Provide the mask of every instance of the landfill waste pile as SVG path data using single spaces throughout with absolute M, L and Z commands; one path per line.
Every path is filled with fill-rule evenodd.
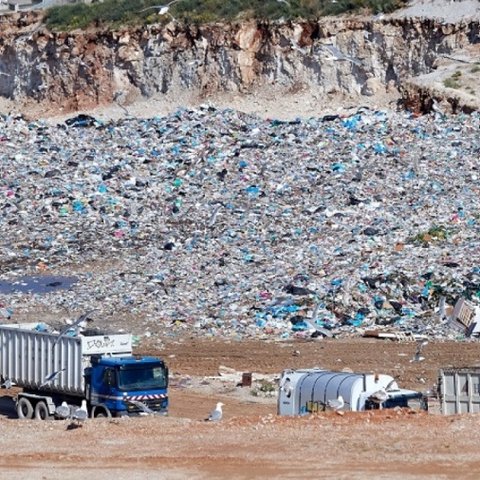
M 26 316 L 47 311 L 61 319 L 94 309 L 98 327 L 127 327 L 134 318 L 138 334 L 218 336 L 239 338 L 284 338 L 360 335 L 367 329 L 387 328 L 439 338 L 460 338 L 464 333 L 452 327 L 447 314 L 460 297 L 478 306 L 480 293 L 479 219 L 480 215 L 480 114 L 447 117 L 439 113 L 419 118 L 409 113 L 359 109 L 344 117 L 334 115 L 291 121 L 267 120 L 232 110 L 220 110 L 208 105 L 192 110 L 182 109 L 166 117 L 101 122 L 85 115 L 55 126 L 8 116 L 0 117 L 0 279 L 5 286 L 0 294 L 0 316 L 9 322 L 22 322 Z M 39 292 L 5 288 L 44 274 L 57 280 Z M 62 288 L 62 275 L 68 279 L 68 288 Z

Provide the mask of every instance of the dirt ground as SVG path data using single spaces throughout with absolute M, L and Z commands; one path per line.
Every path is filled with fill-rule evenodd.
M 0 390 L 0 480 L 17 477 L 35 480 L 86 479 L 148 480 L 153 479 L 296 479 L 300 478 L 357 479 L 480 479 L 480 415 L 443 416 L 418 412 L 386 410 L 339 415 L 331 412 L 305 417 L 279 417 L 276 413 L 276 398 L 257 392 L 261 379 L 274 386 L 283 369 L 319 367 L 335 370 L 349 369 L 360 372 L 379 372 L 394 376 L 401 387 L 424 391 L 434 389 L 440 368 L 480 365 L 480 347 L 478 342 L 431 342 L 424 348 L 424 362 L 411 362 L 416 344 L 369 339 L 299 340 L 292 342 L 242 341 L 186 338 L 163 341 L 161 349 L 154 343 L 143 343 L 136 352 L 164 357 L 170 369 L 170 411 L 168 417 L 154 417 L 88 420 L 80 428 L 68 429 L 69 421 L 21 421 L 15 418 L 12 398 L 18 390 Z M 254 98 L 244 99 L 226 98 L 227 105 L 264 116 L 281 116 L 282 112 L 303 110 L 308 115 L 316 113 L 304 97 L 266 100 L 260 93 Z M 132 117 L 168 111 L 171 106 L 150 101 L 150 110 L 143 104 L 128 109 Z M 224 403 L 224 419 L 218 423 L 203 422 L 205 417 L 218 400 Z M 237 386 L 243 372 L 253 372 L 253 388 Z M 112 107 L 99 118 L 120 118 L 124 112 L 119 108 Z M 459 2 L 450 3 L 450 11 L 459 11 Z M 431 9 L 431 2 L 420 2 Z M 8 104 L 2 111 L 11 111 Z M 441 16 L 448 18 L 442 9 Z
M 168 362 L 171 376 L 170 393 L 170 413 L 168 417 L 88 420 L 79 428 L 68 430 L 69 421 L 22 421 L 4 416 L 12 413 L 13 404 L 7 396 L 2 399 L 0 410 L 4 415 L 0 420 L 0 478 L 19 477 L 44 480 L 92 478 L 142 479 L 291 478 L 379 479 L 416 478 L 448 479 L 452 478 L 475 479 L 480 476 L 480 455 L 477 450 L 480 437 L 480 415 L 444 416 L 416 412 L 387 410 L 339 415 L 331 412 L 300 418 L 280 417 L 276 415 L 276 398 L 254 395 L 258 379 L 276 380 L 283 369 L 318 366 L 340 370 L 346 368 L 356 371 L 386 373 L 397 377 L 400 387 L 428 390 L 435 383 L 439 367 L 471 366 L 479 362 L 479 344 L 460 342 L 430 343 L 424 348 L 425 361 L 417 363 L 411 361 L 416 344 L 358 338 L 343 340 L 320 340 L 288 342 L 247 342 L 189 339 L 167 343 L 161 351 L 143 344 L 138 352 L 160 355 Z M 218 400 L 225 403 L 223 420 L 217 424 L 202 421 Z M 252 388 L 237 386 L 243 372 L 253 372 Z M 13 396 L 15 391 L 3 392 Z

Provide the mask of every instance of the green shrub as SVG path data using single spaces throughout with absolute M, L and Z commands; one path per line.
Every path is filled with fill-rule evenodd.
M 420 233 L 415 236 L 413 240 L 416 242 L 426 244 L 435 241 L 440 241 L 447 240 L 450 233 L 445 226 L 433 226 L 427 231 Z
M 276 383 L 268 381 L 269 380 L 260 380 L 258 387 L 251 390 L 251 395 L 256 397 L 261 396 L 274 396 L 276 393 L 277 387 Z
M 374 13 L 383 12 L 390 12 L 404 4 L 404 0 L 338 0 L 334 3 L 330 0 L 288 0 L 288 3 L 270 0 L 181 0 L 171 6 L 169 13 L 178 20 L 188 24 L 199 24 L 222 21 L 236 21 L 254 18 L 261 20 L 296 19 L 315 19 L 325 15 L 332 15 L 368 9 Z M 142 9 L 162 3 L 161 0 L 106 0 L 102 2 L 88 4 L 79 3 L 72 5 L 53 7 L 47 11 L 47 25 L 54 30 L 71 30 L 77 28 L 85 28 L 90 25 L 116 26 L 167 21 L 171 19 L 170 15 L 166 15 L 162 19 L 154 9 L 141 12 Z
M 460 84 L 457 79 L 459 78 L 451 76 L 443 81 L 444 86 L 448 88 L 459 89 L 461 85 Z

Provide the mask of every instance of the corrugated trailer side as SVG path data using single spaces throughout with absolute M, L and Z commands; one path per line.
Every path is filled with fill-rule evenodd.
M 472 367 L 470 368 L 446 369 L 440 370 L 439 375 L 440 396 L 442 413 L 448 415 L 452 414 L 471 413 L 480 413 L 480 367 Z
M 132 350 L 131 335 L 127 334 L 84 337 L 53 334 L 34 330 L 39 324 L 23 324 L 21 325 L 0 325 L 0 373 L 4 378 L 8 378 L 21 387 L 31 390 L 44 390 L 81 396 L 84 392 L 84 369 L 90 365 L 91 356 L 99 354 L 122 355 L 130 355 Z M 63 370 L 55 379 L 42 387 L 48 375 Z
M 47 376 L 57 371 L 64 369 L 54 380 L 43 387 L 47 390 L 82 395 L 84 388 L 83 381 L 82 346 L 80 337 L 63 337 L 58 340 L 58 335 L 13 327 L 0 326 L 0 373 L 4 378 L 8 378 L 15 382 L 18 386 L 29 389 L 40 389 Z

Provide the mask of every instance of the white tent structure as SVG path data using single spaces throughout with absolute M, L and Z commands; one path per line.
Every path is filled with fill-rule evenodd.
M 399 389 L 394 377 L 383 374 L 336 372 L 318 369 L 305 369 L 301 370 L 285 370 L 280 378 L 278 401 L 278 415 L 302 415 L 319 412 L 328 409 L 328 402 L 342 397 L 344 404 L 342 410 L 349 411 L 361 411 L 367 409 L 398 406 L 408 407 L 408 400 L 421 398 L 421 394 L 415 391 Z M 387 392 L 387 400 L 380 403 L 374 399 L 379 391 Z

